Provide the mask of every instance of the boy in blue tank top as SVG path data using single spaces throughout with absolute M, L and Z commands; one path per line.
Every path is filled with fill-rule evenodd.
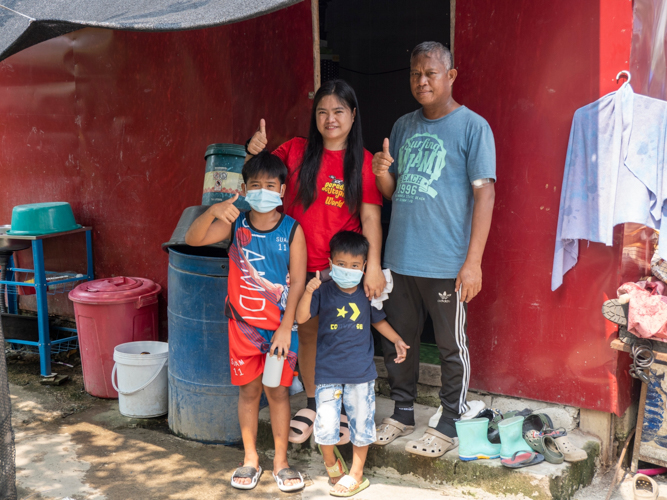
M 409 348 L 386 320 L 384 311 L 371 306 L 360 284 L 366 262 L 369 244 L 363 235 L 350 231 L 340 231 L 330 240 L 331 281 L 321 283 L 318 273 L 308 284 L 298 306 L 296 318 L 299 325 L 318 315 L 319 319 L 315 373 L 317 414 L 314 429 L 315 440 L 320 447 L 330 479 L 334 486 L 329 493 L 334 496 L 344 497 L 351 496 L 367 488 L 371 483 L 362 475 L 369 445 L 376 441 L 374 382 L 377 376 L 374 360 L 374 348 L 371 325 L 390 342 L 394 344 L 397 354 L 395 362 L 402 363 Z M 350 439 L 353 445 L 353 461 L 350 471 L 335 446 L 339 439 L 341 405 L 344 404 L 349 421 Z
M 298 348 L 298 337 L 295 325 L 296 308 L 305 288 L 307 255 L 304 232 L 295 220 L 277 211 L 284 195 L 287 169 L 278 157 L 266 152 L 255 156 L 244 165 L 242 172 L 244 182 L 243 189 L 251 210 L 241 213 L 233 204 L 238 196 L 212 206 L 193 223 L 186 234 L 186 243 L 192 246 L 208 245 L 230 238 L 228 290 L 225 311 L 228 319 L 231 382 L 239 387 L 238 411 L 245 454 L 243 466 L 234 471 L 230 482 L 234 488 L 246 490 L 256 487 L 262 472 L 256 448 L 259 402 L 263 390 L 268 398 L 275 448 L 273 474 L 280 491 L 295 491 L 304 488 L 304 480 L 300 473 L 289 467 L 287 457 L 289 426 L 291 415 L 288 389 L 292 383 Z M 279 387 L 263 387 L 262 378 L 267 352 L 285 359 Z

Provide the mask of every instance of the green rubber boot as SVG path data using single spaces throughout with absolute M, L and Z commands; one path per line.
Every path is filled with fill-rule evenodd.
M 511 459 L 514 454 L 519 451 L 525 451 L 532 452 L 533 450 L 523 438 L 522 431 L 524 417 L 517 416 L 501 421 L 498 426 L 501 444 L 500 453 L 500 459 Z
M 458 451 L 460 460 L 465 461 L 470 461 L 480 459 L 494 459 L 499 457 L 501 445 L 490 443 L 487 436 L 489 421 L 487 418 L 475 418 L 468 420 L 460 420 L 455 423 L 459 441 L 459 446 Z

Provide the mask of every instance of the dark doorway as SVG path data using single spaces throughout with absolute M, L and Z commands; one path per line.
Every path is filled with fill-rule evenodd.
M 414 46 L 423 41 L 433 40 L 438 41 L 449 47 L 450 33 L 450 9 L 448 0 L 421 0 L 417 2 L 402 0 L 320 0 L 320 29 L 322 70 L 322 82 L 337 76 L 349 82 L 357 93 L 362 115 L 365 146 L 372 153 L 381 148 L 383 137 L 388 137 L 394 122 L 401 116 L 416 109 L 418 105 L 411 94 L 409 86 L 409 56 Z
M 450 4 L 448 0 L 421 0 L 417 2 L 402 0 L 319 0 L 320 40 L 320 53 L 322 82 L 339 77 L 350 83 L 357 93 L 363 125 L 364 146 L 373 154 L 381 149 L 383 139 L 389 136 L 394 122 L 401 116 L 418 108 L 418 104 L 412 96 L 409 85 L 409 57 L 414 46 L 423 41 L 438 41 L 450 47 Z M 438 363 L 438 355 L 434 340 L 432 323 L 428 318 L 424 329 L 420 357 L 423 362 Z M 391 211 L 391 202 L 385 202 L 382 216 L 384 237 L 386 237 Z

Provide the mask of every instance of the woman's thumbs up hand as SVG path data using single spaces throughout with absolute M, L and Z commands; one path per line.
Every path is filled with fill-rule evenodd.
M 266 132 L 266 123 L 264 119 L 261 119 L 259 125 L 258 129 L 253 136 L 250 141 L 247 148 L 248 152 L 252 155 L 256 155 L 263 151 L 266 147 L 268 142 Z

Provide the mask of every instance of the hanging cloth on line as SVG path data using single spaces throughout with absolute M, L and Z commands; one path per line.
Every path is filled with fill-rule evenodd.
M 660 229 L 662 220 L 667 216 L 667 210 L 663 210 L 667 189 L 664 173 L 667 151 L 667 102 L 635 94 L 627 81 L 619 89 L 576 111 L 574 115 L 567 152 L 559 212 L 552 278 L 552 290 L 556 290 L 563 282 L 563 275 L 575 265 L 578 259 L 578 240 L 583 239 L 613 246 L 613 229 L 614 225 L 632 222 L 642 224 L 654 229 Z M 660 236 L 660 256 L 667 261 L 667 238 L 665 229 Z

